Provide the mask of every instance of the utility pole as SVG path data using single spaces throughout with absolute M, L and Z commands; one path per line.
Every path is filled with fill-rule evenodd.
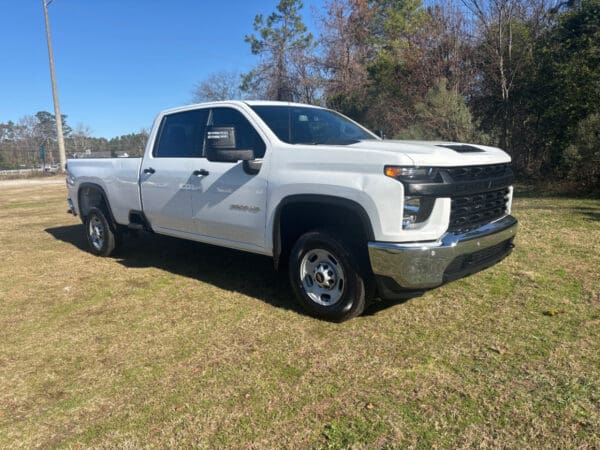
M 47 41 L 51 78 L 55 116 L 57 132 L 57 139 L 59 151 L 60 167 L 61 172 L 65 170 L 66 161 L 66 157 L 63 134 L 62 119 L 59 102 L 58 93 L 56 82 L 53 53 L 51 39 L 50 29 L 47 6 L 53 1 L 42 0 L 45 19 L 45 25 Z

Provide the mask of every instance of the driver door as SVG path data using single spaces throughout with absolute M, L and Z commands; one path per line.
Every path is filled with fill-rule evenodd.
M 257 173 L 247 170 L 243 161 L 231 162 L 213 162 L 203 157 L 198 168 L 203 174 L 196 179 L 198 187 L 192 191 L 192 211 L 194 232 L 205 240 L 236 248 L 259 252 L 264 251 L 265 241 L 267 187 L 266 171 L 260 168 Z M 236 131 L 236 149 L 245 150 L 252 149 L 256 158 L 263 158 L 266 148 L 265 141 L 241 111 L 232 107 L 217 107 L 211 109 L 208 125 L 214 127 L 234 127 Z

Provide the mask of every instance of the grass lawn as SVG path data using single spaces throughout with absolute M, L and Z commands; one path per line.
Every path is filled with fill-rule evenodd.
M 64 185 L 0 186 L 0 448 L 31 447 L 73 447 L 369 448 L 406 447 L 600 448 L 600 201 L 559 198 L 516 198 L 513 209 L 521 224 L 514 253 L 497 266 L 405 302 L 379 304 L 366 315 L 339 325 L 308 318 L 298 310 L 284 274 L 275 273 L 268 258 L 156 236 L 145 236 L 129 241 L 116 258 L 96 258 L 86 251 L 80 219 L 67 215 Z

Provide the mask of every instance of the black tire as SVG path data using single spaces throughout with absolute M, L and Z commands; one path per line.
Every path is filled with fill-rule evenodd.
M 85 220 L 84 225 L 87 240 L 92 253 L 99 256 L 110 256 L 114 251 L 116 247 L 118 239 L 117 232 L 109 222 L 104 211 L 100 208 L 93 207 L 89 211 Z
M 302 235 L 297 241 L 291 252 L 289 262 L 289 273 L 291 285 L 301 306 L 312 316 L 329 321 L 342 322 L 362 314 L 373 293 L 372 285 L 369 274 L 363 269 L 351 247 L 344 242 L 326 231 L 312 231 Z

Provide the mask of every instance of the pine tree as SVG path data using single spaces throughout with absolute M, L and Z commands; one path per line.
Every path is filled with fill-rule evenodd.
M 254 28 L 257 34 L 247 35 L 244 40 L 250 44 L 252 54 L 259 56 L 261 60 L 258 66 L 243 76 L 242 89 L 253 94 L 272 100 L 314 102 L 318 88 L 318 77 L 312 69 L 314 65 L 313 53 L 315 46 L 312 34 L 308 32 L 300 14 L 303 5 L 300 0 L 280 0 L 275 11 L 266 18 L 261 14 L 256 16 L 254 22 Z

